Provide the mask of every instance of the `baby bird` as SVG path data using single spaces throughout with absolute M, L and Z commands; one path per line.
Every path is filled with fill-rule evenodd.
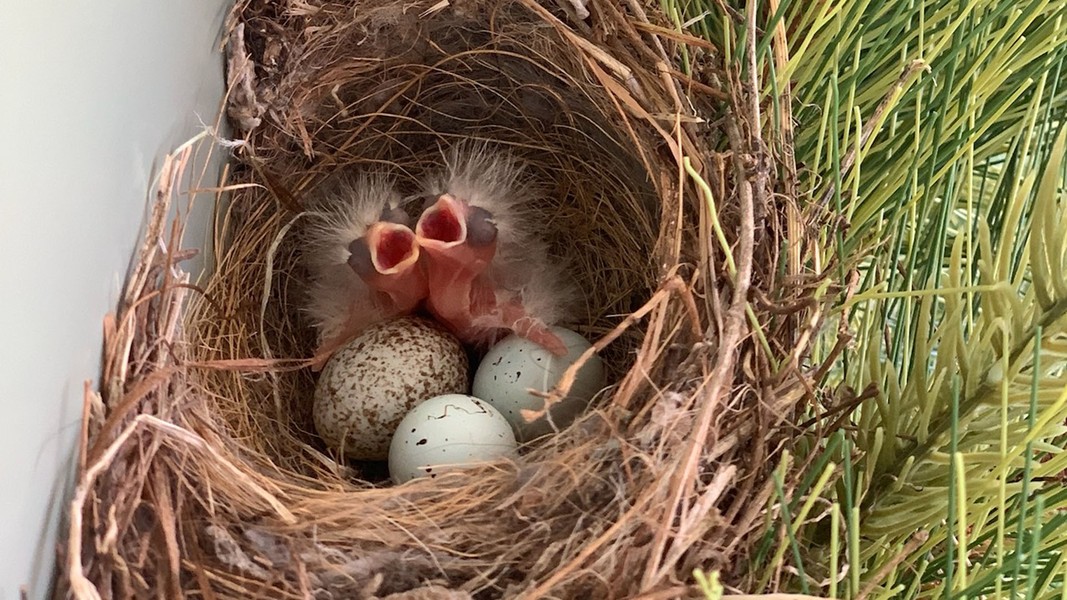
M 415 236 L 426 265 L 428 292 L 426 306 L 429 312 L 465 342 L 485 346 L 510 331 L 531 340 L 556 355 L 566 354 L 566 346 L 550 329 L 565 313 L 570 294 L 561 269 L 550 261 L 545 243 L 533 232 L 538 219 L 529 212 L 530 202 L 536 198 L 520 164 L 506 153 L 481 145 L 463 145 L 452 150 L 446 158 L 444 169 L 425 182 L 426 205 L 415 227 Z
M 407 214 L 401 207 L 401 197 L 389 180 L 380 175 L 337 176 L 316 190 L 308 205 L 306 215 L 308 220 L 303 249 L 311 280 L 306 310 L 319 334 L 319 346 L 316 353 L 318 367 L 332 352 L 377 321 L 410 313 L 417 309 L 428 295 L 428 281 L 420 258 L 421 252 Z

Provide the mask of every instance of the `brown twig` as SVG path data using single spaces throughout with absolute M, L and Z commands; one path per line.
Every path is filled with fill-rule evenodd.
M 871 115 L 865 122 L 861 134 L 858 147 L 862 148 L 867 145 L 870 138 L 881 126 L 882 120 L 889 108 L 914 75 L 920 71 L 930 69 L 929 65 L 921 59 L 915 59 L 903 71 L 896 81 L 885 94 L 882 100 Z M 856 146 L 852 146 L 842 158 L 841 169 L 841 181 L 845 180 L 855 164 L 856 158 Z M 820 199 L 818 203 L 823 208 L 827 207 L 836 190 L 835 184 L 831 183 Z
M 763 160 L 763 148 L 759 130 L 760 126 L 759 98 L 755 82 L 755 2 L 749 0 L 749 29 L 750 75 L 752 79 L 748 87 L 749 102 L 746 117 L 749 123 L 750 142 L 746 144 L 735 121 L 727 119 L 726 126 L 733 153 L 734 170 L 738 180 L 738 193 L 741 215 L 739 236 L 735 256 L 737 269 L 731 303 L 724 320 L 725 329 L 720 341 L 718 358 L 709 376 L 709 382 L 695 426 L 671 483 L 671 491 L 664 517 L 666 521 L 658 528 L 653 541 L 653 551 L 642 581 L 642 588 L 651 587 L 661 576 L 661 562 L 671 523 L 677 518 L 684 518 L 683 502 L 692 483 L 711 422 L 724 394 L 728 392 L 734 380 L 733 369 L 745 326 L 745 312 L 749 287 L 751 283 L 754 236 L 754 205 L 757 200 L 764 200 L 768 176 Z M 751 156 L 756 159 L 755 183 L 749 180 L 749 171 L 742 156 Z M 741 108 L 735 97 L 735 110 Z

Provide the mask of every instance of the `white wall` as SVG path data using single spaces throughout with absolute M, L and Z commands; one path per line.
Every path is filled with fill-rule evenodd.
M 143 222 L 150 185 L 162 155 L 200 130 L 199 120 L 214 122 L 222 92 L 222 56 L 216 51 L 227 0 L 0 0 L 0 408 L 0 600 L 16 600 L 24 584 L 31 599 L 46 597 L 52 577 L 59 511 L 66 511 L 70 488 L 70 470 L 82 402 L 82 381 L 98 377 L 102 317 L 113 308 Z

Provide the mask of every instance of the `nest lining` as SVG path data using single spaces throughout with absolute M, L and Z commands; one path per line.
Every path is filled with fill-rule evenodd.
M 711 150 L 716 130 L 699 121 L 714 115 L 725 95 L 704 84 L 686 96 L 671 74 L 665 40 L 646 31 L 669 31 L 638 4 L 589 3 L 594 26 L 528 0 L 450 3 L 377 2 L 372 6 L 327 2 L 279 8 L 269 3 L 238 3 L 229 25 L 229 116 L 246 141 L 238 148 L 230 202 L 220 220 L 221 257 L 201 296 L 186 298 L 167 255 L 146 251 L 141 258 L 153 265 L 132 279 L 128 310 L 142 326 L 122 330 L 144 354 L 113 352 L 112 386 L 90 412 L 88 463 L 107 457 L 102 471 L 85 480 L 88 522 L 107 530 L 99 506 L 123 507 L 109 553 L 96 550 L 67 574 L 72 588 L 104 587 L 118 596 L 143 596 L 156 589 L 205 597 L 606 598 L 658 591 L 684 598 L 692 568 L 732 568 L 743 554 L 771 490 L 765 462 L 779 440 L 749 409 L 765 393 L 777 396 L 765 409 L 780 415 L 801 397 L 796 379 L 755 381 L 767 367 L 754 352 L 736 382 L 732 360 L 714 360 L 754 343 L 739 338 L 737 289 L 713 243 L 706 201 L 696 185 L 680 185 L 683 153 L 693 160 L 719 198 L 735 198 L 726 155 Z M 298 308 L 304 291 L 299 244 L 303 200 L 323 181 L 346 170 L 387 169 L 405 194 L 441 162 L 443 148 L 472 139 L 500 144 L 522 158 L 545 191 L 536 207 L 553 253 L 567 260 L 586 305 L 569 325 L 598 343 L 615 382 L 579 422 L 527 452 L 522 460 L 393 487 L 373 485 L 376 472 L 332 457 L 314 435 L 310 404 L 315 375 L 306 367 L 316 338 Z M 757 285 L 772 280 L 778 244 L 776 210 L 764 205 L 761 237 L 738 235 L 742 264 Z M 752 207 L 720 204 L 717 218 L 727 231 L 752 231 Z M 784 326 L 766 331 L 763 343 L 797 355 L 796 329 Z M 164 551 L 149 549 L 144 533 L 162 534 Z M 136 362 L 162 346 L 169 348 L 153 363 Z M 144 379 L 157 386 L 129 401 Z M 139 440 L 135 454 L 122 459 L 124 444 Z

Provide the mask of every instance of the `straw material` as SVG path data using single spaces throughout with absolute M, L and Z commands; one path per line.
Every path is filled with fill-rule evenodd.
M 777 160 L 764 140 L 753 72 L 741 77 L 710 44 L 678 32 L 649 5 L 601 1 L 538 5 L 534 1 L 238 3 L 228 24 L 228 116 L 241 138 L 218 212 L 216 269 L 200 288 L 180 269 L 182 221 L 165 218 L 198 142 L 182 148 L 163 165 L 154 216 L 117 315 L 108 321 L 101 393 L 87 393 L 85 433 L 59 594 L 79 598 L 174 597 L 233 598 L 672 598 L 693 596 L 692 569 L 722 569 L 728 581 L 742 572 L 751 545 L 775 513 L 771 469 L 790 436 L 787 416 L 810 395 L 799 367 L 823 312 L 799 266 L 805 264 L 803 240 L 784 245 L 780 231 L 806 228 L 775 178 Z M 509 462 L 393 487 L 365 465 L 340 463 L 315 437 L 310 416 L 314 335 L 300 309 L 305 287 L 299 258 L 302 204 L 318 183 L 341 170 L 388 169 L 407 193 L 451 144 L 470 139 L 497 142 L 522 158 L 546 193 L 535 207 L 553 254 L 565 261 L 585 300 L 571 325 L 592 340 L 609 365 L 613 381 L 582 420 Z M 687 44 L 693 76 L 681 74 L 674 57 Z

